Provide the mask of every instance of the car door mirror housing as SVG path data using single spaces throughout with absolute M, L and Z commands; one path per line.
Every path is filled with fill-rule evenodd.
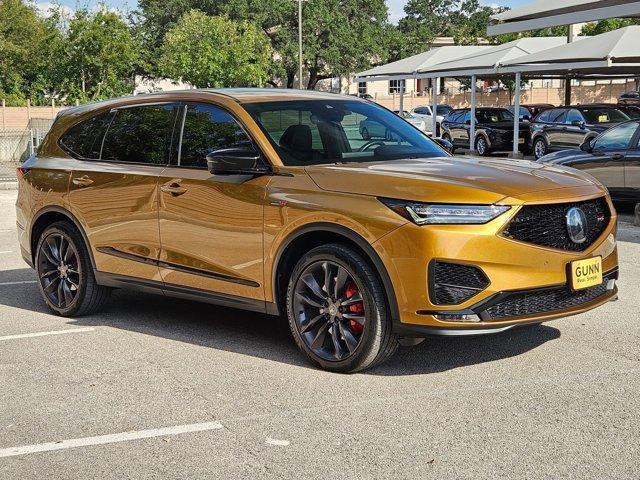
M 208 170 L 215 175 L 232 175 L 236 174 L 257 175 L 262 175 L 268 173 L 269 169 L 265 164 L 260 153 L 250 148 L 226 148 L 213 151 L 206 156 Z
M 590 153 L 593 151 L 593 140 L 595 139 L 589 139 L 585 141 L 580 145 L 580 150 L 581 150 L 585 152 Z
M 571 123 L 572 126 L 583 127 L 585 123 L 579 120 L 575 120 L 571 121 Z
M 453 144 L 447 140 L 442 138 L 433 138 L 433 141 L 436 143 L 445 150 L 450 153 L 451 153 L 453 148 Z

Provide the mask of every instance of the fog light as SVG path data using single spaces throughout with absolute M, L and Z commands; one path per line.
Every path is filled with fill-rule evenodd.
M 616 280 L 614 279 L 609 279 L 606 286 L 607 290 L 613 290 L 615 287 Z
M 450 314 L 440 314 L 434 315 L 436 319 L 444 321 L 459 322 L 480 322 L 481 320 L 477 315 L 473 314 L 466 314 L 452 313 Z

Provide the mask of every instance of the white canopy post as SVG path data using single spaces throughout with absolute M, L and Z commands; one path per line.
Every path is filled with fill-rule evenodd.
M 404 107 L 404 89 L 405 81 L 407 80 L 401 79 L 399 82 L 399 112 L 400 116 L 402 116 Z
M 514 109 L 514 119 L 513 140 L 512 157 L 516 158 L 519 157 L 519 130 L 520 122 L 519 118 L 520 108 L 521 86 L 521 73 L 516 71 L 515 76 L 515 86 Z
M 475 128 L 476 124 L 475 120 L 476 116 L 476 90 L 477 76 L 472 74 L 471 79 L 471 100 L 470 123 L 469 144 L 469 148 L 472 152 L 475 147 Z
M 432 133 L 432 137 L 437 137 L 437 106 L 438 102 L 437 85 L 439 85 L 440 79 L 436 77 L 437 78 L 432 78 Z

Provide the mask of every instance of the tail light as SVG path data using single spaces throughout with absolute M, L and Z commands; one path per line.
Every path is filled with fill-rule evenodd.
M 23 178 L 25 174 L 29 171 L 29 169 L 23 166 L 16 168 L 16 173 L 17 179 L 19 179 Z

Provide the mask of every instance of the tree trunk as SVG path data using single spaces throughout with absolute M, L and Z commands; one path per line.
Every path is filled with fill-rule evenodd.
M 294 88 L 294 84 L 295 76 L 296 73 L 295 70 L 293 71 L 288 71 L 287 74 L 287 88 L 291 89 Z
M 319 80 L 317 72 L 318 71 L 314 69 L 310 69 L 309 74 L 309 80 L 307 86 L 307 90 L 314 90 L 316 85 Z

